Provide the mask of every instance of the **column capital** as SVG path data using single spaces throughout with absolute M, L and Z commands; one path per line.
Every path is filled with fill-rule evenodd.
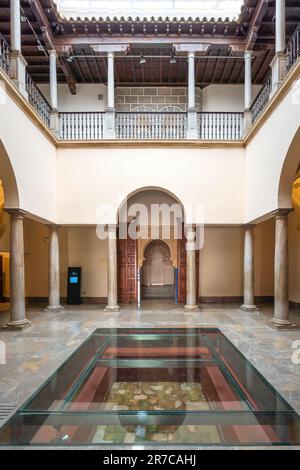
M 250 223 L 249 224 L 245 224 L 241 226 L 246 230 L 251 230 L 255 228 L 256 226 L 256 224 Z
M 275 211 L 272 212 L 272 216 L 273 215 L 275 219 L 280 218 L 285 218 L 295 209 L 289 208 L 291 209 L 279 209 Z
M 24 219 L 26 214 L 26 212 L 20 209 L 13 209 L 7 208 L 9 209 L 5 209 L 5 210 L 9 215 L 15 219 Z
M 54 49 L 50 49 L 49 51 L 48 49 L 49 57 L 55 57 L 57 60 L 58 56 L 57 51 Z
M 247 50 L 244 52 L 244 56 L 245 60 L 250 59 L 252 59 L 253 53 L 253 51 L 251 50 Z
M 61 225 L 55 224 L 46 224 L 47 228 L 50 230 L 55 231 L 53 230 L 57 231 L 60 227 L 61 229 Z

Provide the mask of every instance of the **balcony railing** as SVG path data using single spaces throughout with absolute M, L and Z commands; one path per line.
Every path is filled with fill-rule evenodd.
M 9 74 L 9 58 L 10 48 L 8 44 L 1 34 L 0 35 L 0 68 L 7 74 Z
M 60 113 L 60 135 L 61 139 L 68 140 L 98 140 L 103 139 L 104 113 L 98 112 L 70 112 L 68 113 Z
M 242 139 L 243 131 L 243 114 L 236 112 L 231 113 L 219 112 L 202 112 L 198 114 L 199 136 L 201 140 L 237 140 Z
M 297 61 L 300 55 L 300 30 L 298 29 L 291 38 L 287 47 L 287 67 L 289 71 Z
M 253 124 L 256 122 L 263 112 L 267 105 L 270 99 L 270 95 L 272 90 L 272 77 L 270 73 L 261 89 L 253 103 L 251 107 L 252 115 L 252 120 Z
M 184 139 L 186 132 L 186 113 L 161 113 L 149 112 L 145 113 L 141 112 L 137 113 L 132 113 L 117 113 L 116 123 L 117 135 L 118 140 L 119 139 L 146 140 L 151 139 L 163 140 Z
M 117 139 L 124 140 L 181 140 L 186 138 L 187 126 L 187 117 L 186 113 L 162 113 L 146 112 L 136 113 L 117 113 L 116 118 L 116 131 Z M 104 138 L 104 130 L 106 115 L 100 112 L 78 112 L 76 113 L 60 113 L 60 138 L 64 140 L 100 140 Z M 203 113 L 198 113 L 198 123 L 199 139 L 204 140 L 238 140 L 242 138 L 243 130 L 243 113 Z
M 31 105 L 39 116 L 48 127 L 50 127 L 50 117 L 51 107 L 49 103 L 48 103 L 46 99 L 40 91 L 35 83 L 29 74 L 26 74 L 26 90 L 28 94 L 28 100 Z

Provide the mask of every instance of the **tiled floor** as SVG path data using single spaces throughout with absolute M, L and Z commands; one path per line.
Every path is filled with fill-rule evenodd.
M 293 341 L 300 341 L 300 330 L 276 332 L 267 325 L 272 315 L 272 307 L 263 306 L 260 313 L 245 314 L 240 311 L 237 305 L 202 305 L 199 313 L 185 313 L 182 306 L 176 306 L 168 301 L 154 301 L 147 300 L 139 310 L 134 306 L 125 307 L 118 313 L 105 313 L 102 306 L 90 305 L 68 308 L 58 314 L 46 313 L 39 306 L 28 310 L 28 317 L 32 322 L 31 326 L 22 332 L 0 332 L 0 340 L 4 342 L 6 347 L 6 365 L 0 365 L 0 404 L 20 406 L 45 380 L 96 328 L 115 327 L 206 326 L 215 326 L 223 332 L 300 414 L 300 365 L 293 364 L 292 357 L 294 351 L 292 347 Z M 291 311 L 291 318 L 300 328 L 300 311 Z M 8 312 L 1 312 L 0 317 L 0 324 L 8 320 Z

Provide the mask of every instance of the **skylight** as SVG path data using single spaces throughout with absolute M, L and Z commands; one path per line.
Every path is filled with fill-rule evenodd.
M 139 17 L 148 19 L 154 16 L 156 18 L 160 17 L 195 18 L 212 17 L 226 19 L 228 16 L 231 20 L 239 17 L 244 0 L 56 0 L 58 10 L 63 17 L 67 18 L 86 17 L 90 18 L 95 17 L 111 17 Z

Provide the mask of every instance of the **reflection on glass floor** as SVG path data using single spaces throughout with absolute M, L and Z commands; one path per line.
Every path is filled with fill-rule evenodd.
M 0 445 L 81 445 L 147 444 L 246 445 L 300 445 L 300 418 L 295 412 L 228 340 L 218 329 L 175 329 L 97 329 L 35 394 L 28 400 L 0 432 Z

